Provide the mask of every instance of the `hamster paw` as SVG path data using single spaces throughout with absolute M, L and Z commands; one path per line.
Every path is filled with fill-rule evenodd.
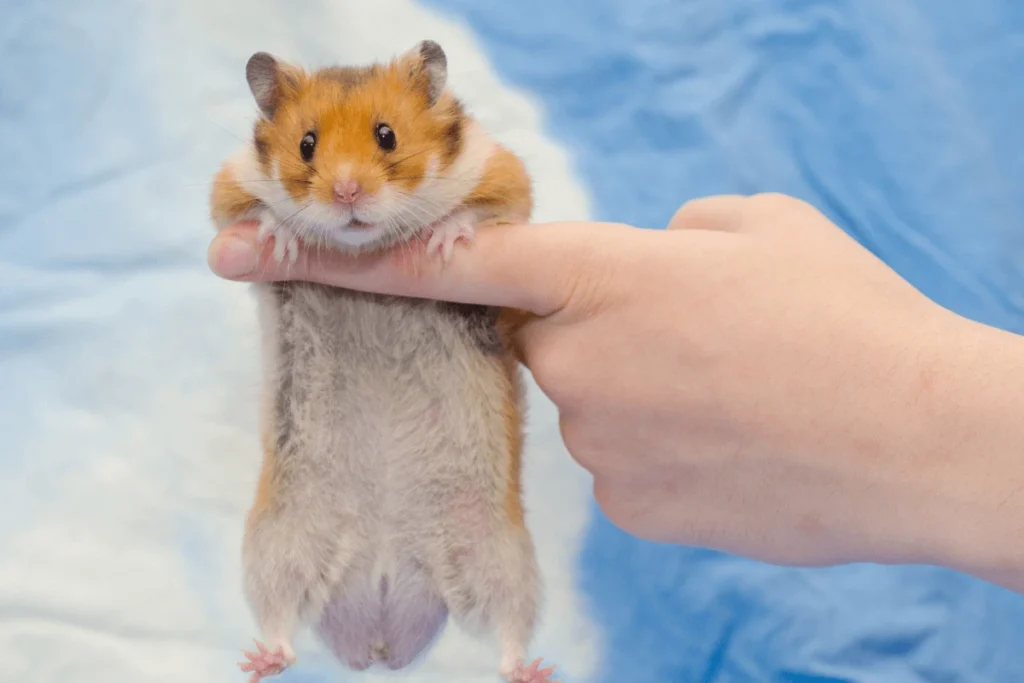
M 467 242 L 472 241 L 475 231 L 475 225 L 472 214 L 466 212 L 460 212 L 440 221 L 433 226 L 431 235 L 428 241 L 426 249 L 428 255 L 433 255 L 436 251 L 440 254 L 443 264 L 447 264 L 453 255 L 455 243 L 461 239 Z
M 519 662 L 511 674 L 508 679 L 508 683 L 560 683 L 550 678 L 555 670 L 554 666 L 541 669 L 540 666 L 542 659 L 538 658 L 532 662 L 529 666 L 525 666 L 523 662 Z
M 289 264 L 294 264 L 298 257 L 299 242 L 297 237 L 292 235 L 280 225 L 268 220 L 263 220 L 257 232 L 257 242 L 262 245 L 273 236 L 275 241 L 273 256 L 279 264 L 287 257 Z
M 286 653 L 282 647 L 272 652 L 262 643 L 256 641 L 258 652 L 242 651 L 248 661 L 239 663 L 241 671 L 252 674 L 248 683 L 259 683 L 261 678 L 278 675 L 294 662 L 294 656 Z

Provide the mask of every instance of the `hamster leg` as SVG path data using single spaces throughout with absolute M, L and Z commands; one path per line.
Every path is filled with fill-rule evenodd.
M 551 677 L 555 668 L 540 668 L 541 660 L 526 663 L 527 646 L 533 635 L 540 596 L 540 581 L 532 539 L 525 527 L 514 524 L 506 517 L 497 516 L 482 505 L 464 506 L 451 521 L 451 527 L 460 530 L 444 539 L 439 577 L 442 583 L 442 593 L 455 620 L 470 631 L 487 630 L 496 633 L 503 650 L 498 672 L 507 683 L 558 683 Z
M 250 517 L 243 550 L 246 594 L 264 639 L 257 642 L 257 652 L 244 652 L 247 660 L 239 665 L 243 671 L 252 673 L 251 683 L 257 683 L 261 678 L 278 674 L 297 661 L 291 639 L 301 620 L 312 615 L 319 615 L 323 610 L 333 587 L 350 562 L 353 555 L 352 548 L 344 545 L 345 535 L 325 524 L 326 516 L 316 510 L 260 509 L 254 508 L 254 514 Z
M 542 660 L 537 659 L 527 666 L 526 659 L 527 647 L 534 631 L 540 594 L 540 580 L 532 541 L 526 528 L 512 528 L 506 531 L 504 540 L 499 532 L 495 534 L 502 547 L 494 549 L 497 561 L 485 561 L 468 577 L 478 585 L 477 590 L 490 590 L 493 596 L 489 618 L 502 644 L 502 656 L 499 668 L 500 676 L 509 683 L 557 683 L 552 677 L 555 667 L 540 668 Z M 505 557 L 498 555 L 504 551 Z
M 472 241 L 475 234 L 476 215 L 474 211 L 467 209 L 455 213 L 431 226 L 431 235 L 427 243 L 427 255 L 434 255 L 436 251 L 444 264 L 448 263 L 453 255 L 455 243 L 460 239 L 468 242 Z

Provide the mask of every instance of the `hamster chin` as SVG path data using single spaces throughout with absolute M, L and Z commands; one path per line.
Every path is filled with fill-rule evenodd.
M 377 213 L 329 205 L 310 206 L 299 222 L 304 225 L 299 233 L 304 241 L 311 245 L 332 248 L 342 252 L 353 254 L 377 251 L 414 239 L 422 226 L 408 225 L 398 216 Z

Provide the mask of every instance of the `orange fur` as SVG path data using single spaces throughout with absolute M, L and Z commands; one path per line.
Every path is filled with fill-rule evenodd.
M 264 456 L 254 498 L 247 517 L 247 525 L 251 526 L 260 517 L 267 513 L 272 507 L 274 503 L 276 450 L 273 437 L 268 430 L 264 430 L 262 441 Z
M 533 207 L 531 181 L 520 158 L 500 145 L 487 162 L 482 179 L 464 203 L 478 210 L 483 223 L 502 224 L 529 220 Z M 503 409 L 509 450 L 509 488 L 506 495 L 505 507 L 509 520 L 514 527 L 525 529 L 521 482 L 522 472 L 523 440 L 522 388 L 519 366 L 521 359 L 514 341 L 514 334 L 522 323 L 513 309 L 503 309 L 499 316 L 499 330 L 505 350 L 502 360 L 504 373 L 508 381 Z
M 212 186 L 210 201 L 210 208 L 211 216 L 215 223 L 221 226 L 239 219 L 259 206 L 261 202 L 245 190 L 241 186 L 233 177 L 228 167 L 224 166 L 216 173 Z
M 406 62 L 396 61 L 389 64 L 358 68 L 329 68 L 311 72 L 292 70 L 282 77 L 282 100 L 272 120 L 262 120 L 256 125 L 255 138 L 258 150 L 262 146 L 267 152 L 261 159 L 266 166 L 271 159 L 277 162 L 283 184 L 297 204 L 311 198 L 327 204 L 333 200 L 332 180 L 345 177 L 359 182 L 367 193 L 374 193 L 386 182 L 410 192 L 420 181 L 431 158 L 438 159 L 442 170 L 457 157 L 461 128 L 465 121 L 461 104 L 446 91 L 432 108 Z M 379 148 L 375 138 L 375 127 L 382 122 L 394 130 L 398 142 L 394 150 L 386 151 Z M 300 141 L 310 130 L 318 136 L 312 163 L 303 162 L 300 153 Z
M 466 200 L 466 205 L 480 209 L 482 213 L 495 215 L 501 222 L 526 221 L 532 212 L 533 204 L 531 181 L 519 156 L 500 146 L 488 161 L 482 179 Z
M 523 442 L 523 416 L 520 410 L 522 391 L 518 366 L 514 357 L 507 353 L 502 359 L 508 382 L 503 410 L 510 454 L 509 488 L 506 495 L 505 510 L 512 525 L 518 528 L 525 528 L 524 512 L 522 502 L 521 477 Z
M 468 206 L 477 209 L 484 223 L 500 224 L 529 220 L 533 207 L 532 188 L 526 169 L 519 157 L 500 146 L 488 161 L 482 178 L 464 203 Z M 514 344 L 514 333 L 518 328 L 512 309 L 503 309 L 499 316 L 499 331 L 505 350 L 502 360 L 504 373 L 508 381 L 503 409 L 509 450 L 509 488 L 506 495 L 506 512 L 512 525 L 518 528 L 525 528 L 521 483 L 523 440 L 522 387 L 518 364 L 521 360 Z
M 512 525 L 518 528 L 525 528 L 521 483 L 522 471 L 523 441 L 522 387 L 519 365 L 522 359 L 514 342 L 514 335 L 529 317 L 527 313 L 513 309 L 502 309 L 499 318 L 499 329 L 506 351 L 502 359 L 508 383 L 503 410 L 510 454 L 509 488 L 506 497 L 506 512 Z M 466 205 L 478 209 L 485 222 L 500 224 L 529 220 L 533 207 L 531 182 L 521 159 L 506 148 L 499 148 L 488 161 L 482 179 L 466 201 Z
M 516 341 L 516 336 L 526 324 L 537 318 L 535 314 L 524 310 L 512 308 L 503 308 L 499 315 L 499 325 L 506 349 L 515 356 L 519 363 L 525 363 L 525 359 Z

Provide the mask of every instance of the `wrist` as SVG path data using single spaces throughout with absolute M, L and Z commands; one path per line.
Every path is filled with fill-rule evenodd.
M 954 318 L 926 368 L 917 402 L 919 437 L 914 457 L 918 466 L 907 472 L 923 502 L 919 511 L 920 547 L 925 551 L 923 561 L 957 570 L 1024 592 L 1024 418 L 1024 338 L 961 318 Z

